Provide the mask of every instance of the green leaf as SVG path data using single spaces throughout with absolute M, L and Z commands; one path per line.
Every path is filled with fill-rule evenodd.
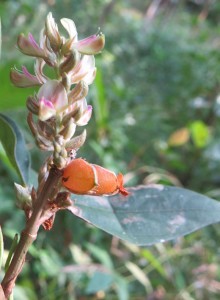
M 107 126 L 108 114 L 109 111 L 108 106 L 107 100 L 105 94 L 105 86 L 103 82 L 102 73 L 100 69 L 99 69 L 96 74 L 95 84 L 96 90 L 96 95 L 95 100 L 93 104 L 95 115 L 96 120 L 99 128 L 104 128 Z
M 119 275 L 115 275 L 115 282 L 114 282 L 116 289 L 118 297 L 119 300 L 128 300 L 130 299 L 129 292 L 129 283 L 124 279 L 125 278 Z
M 4 248 L 3 233 L 2 235 L 1 225 L 0 228 L 0 269 L 1 271 L 2 262 L 3 260 Z
M 192 139 L 194 143 L 197 148 L 201 148 L 205 147 L 208 141 L 210 135 L 209 132 L 208 128 L 204 122 L 200 121 L 194 121 L 190 126 L 191 133 L 192 137 Z
M 167 274 L 165 270 L 158 259 L 155 257 L 149 249 L 146 248 L 141 250 L 141 256 L 145 258 L 150 263 L 154 269 L 158 271 L 162 276 L 166 278 L 167 276 Z
M 102 265 L 106 266 L 109 269 L 113 269 L 113 264 L 110 255 L 104 250 L 97 246 L 87 242 L 86 247 L 92 255 L 102 263 Z
M 112 275 L 109 273 L 98 271 L 94 273 L 90 280 L 86 289 L 86 293 L 88 294 L 92 294 L 102 290 L 103 291 L 107 290 L 112 285 L 113 281 L 113 275 Z
M 24 184 L 28 182 L 28 176 L 30 163 L 30 159 L 29 154 L 26 148 L 25 142 L 22 134 L 20 130 L 14 121 L 7 116 L 1 113 L 0 114 L 0 140 L 9 159 L 12 165 L 17 172 L 20 177 L 21 180 Z
M 205 196 L 189 190 L 177 187 L 156 185 L 152 186 L 142 186 L 128 189 L 131 194 L 126 197 L 118 195 L 107 197 L 71 195 L 74 201 L 74 205 L 70 209 L 72 213 L 109 233 L 122 239 L 138 245 L 148 245 L 173 239 L 183 236 L 203 227 L 220 221 L 220 203 Z

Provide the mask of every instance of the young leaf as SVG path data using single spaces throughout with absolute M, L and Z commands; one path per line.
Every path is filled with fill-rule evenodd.
M 120 238 L 138 245 L 148 245 L 173 239 L 183 236 L 203 227 L 220 221 L 220 203 L 212 199 L 205 196 L 189 190 L 177 187 L 157 185 L 152 186 L 143 186 L 127 189 L 132 193 L 126 197 L 119 195 L 108 197 L 86 196 L 72 195 L 74 203 L 70 209 L 73 214 L 87 221 L 111 234 Z
M 30 163 L 29 153 L 26 149 L 25 142 L 23 136 L 15 122 L 7 116 L 1 113 L 0 114 L 0 142 L 1 142 L 8 157 L 11 163 L 17 172 L 20 177 L 23 184 L 27 183 L 28 181 L 28 175 Z

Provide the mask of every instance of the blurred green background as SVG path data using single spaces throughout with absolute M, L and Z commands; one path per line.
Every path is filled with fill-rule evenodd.
M 63 17 L 72 18 L 76 24 L 80 39 L 97 32 L 99 27 L 106 37 L 106 45 L 104 51 L 96 57 L 98 72 L 95 82 L 91 88 L 87 99 L 94 107 L 94 116 L 87 127 L 88 135 L 86 143 L 78 154 L 91 162 L 100 164 L 117 172 L 124 172 L 127 185 L 158 183 L 182 186 L 220 200 L 220 96 L 219 92 L 220 74 L 220 2 L 216 0 L 117 0 L 90 0 L 2 1 L 0 3 L 0 13 L 2 24 L 2 53 L 0 63 L 0 111 L 6 113 L 14 119 L 22 129 L 32 158 L 32 166 L 37 172 L 46 155 L 37 149 L 26 124 L 26 114 L 25 103 L 27 96 L 33 93 L 35 89 L 20 89 L 13 87 L 9 80 L 10 68 L 16 65 L 19 69 L 23 64 L 33 69 L 33 59 L 24 57 L 16 48 L 16 39 L 19 32 L 31 33 L 37 38 L 48 12 L 51 10 L 57 22 Z M 27 258 L 27 262 L 15 290 L 15 300 L 107 299 L 160 300 L 195 300 L 219 299 L 220 291 L 219 242 L 220 230 L 218 225 L 211 226 L 185 237 L 171 242 L 141 248 L 125 243 L 74 217 L 69 212 L 59 212 L 52 232 L 41 231 Z M 9 249 L 14 234 L 21 231 L 25 222 L 23 213 L 16 208 L 14 198 L 13 182 L 18 180 L 8 161 L 1 146 L 0 149 L 0 221 L 5 237 L 6 249 Z

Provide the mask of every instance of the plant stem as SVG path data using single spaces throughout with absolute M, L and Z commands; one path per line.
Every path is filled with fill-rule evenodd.
M 9 267 L 3 279 L 2 283 L 2 287 L 4 291 L 6 299 L 9 297 L 15 284 L 17 277 L 22 270 L 26 255 L 28 250 L 30 246 L 34 241 L 37 237 L 37 234 L 42 221 L 41 220 L 42 215 L 44 211 L 45 205 L 52 195 L 54 195 L 54 191 L 56 188 L 62 175 L 62 171 L 53 166 L 50 170 L 48 177 L 40 193 L 39 194 L 38 198 L 34 204 L 33 211 L 31 216 L 27 223 L 25 228 L 21 234 L 20 240 L 17 246 L 13 257 Z

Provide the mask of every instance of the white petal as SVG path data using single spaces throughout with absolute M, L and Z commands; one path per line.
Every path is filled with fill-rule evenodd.
M 60 21 L 63 26 L 66 30 L 68 32 L 69 36 L 70 39 L 74 38 L 75 43 L 77 40 L 77 32 L 75 24 L 71 19 L 66 18 L 62 18 Z
M 62 83 L 57 80 L 48 80 L 40 89 L 38 93 L 38 98 L 40 99 L 44 97 L 45 98 L 52 102 L 56 110 L 58 111 L 64 107 L 67 106 L 68 102 L 68 99 L 66 91 Z

